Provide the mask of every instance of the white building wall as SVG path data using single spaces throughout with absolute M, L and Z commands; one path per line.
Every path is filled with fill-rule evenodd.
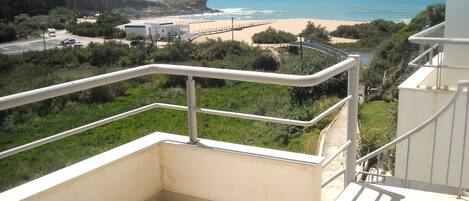
M 450 144 L 450 133 L 452 113 L 452 108 L 443 115 L 436 125 L 435 149 L 433 173 L 431 170 L 431 165 L 433 149 L 433 143 L 435 124 L 429 126 L 410 138 L 410 151 L 406 150 L 408 141 L 404 141 L 397 146 L 396 157 L 395 176 L 405 180 L 405 175 L 407 155 L 409 153 L 408 179 L 411 180 L 429 183 L 432 175 L 432 183 L 435 184 L 445 185 L 449 151 L 451 146 L 451 154 L 449 170 L 449 185 L 454 187 L 458 186 L 460 178 L 459 176 L 461 164 L 465 118 L 466 94 L 462 94 L 457 100 L 453 140 Z M 429 118 L 445 105 L 455 92 L 453 91 L 431 90 L 409 88 L 401 88 L 399 94 L 398 128 L 397 133 L 397 137 L 416 127 Z M 465 170 L 463 178 L 463 186 L 469 187 L 469 146 L 469 136 L 466 142 L 466 151 Z
M 127 35 L 132 33 L 136 33 L 142 36 L 147 37 L 148 37 L 149 33 L 149 30 L 147 26 L 125 26 L 125 28 L 124 28 Z
M 448 154 L 451 147 L 451 153 L 449 167 L 449 185 L 456 188 L 462 179 L 464 187 L 469 188 L 469 135 L 465 143 L 463 140 L 465 124 L 469 124 L 469 122 L 465 122 L 466 94 L 464 94 L 457 99 L 454 127 L 454 135 L 451 143 L 450 139 L 453 110 L 451 109 L 442 116 L 437 123 L 429 126 L 411 138 L 410 143 L 410 150 L 407 150 L 408 141 L 404 141 L 397 146 L 396 157 L 395 176 L 404 179 L 405 177 L 407 154 L 409 154 L 408 173 L 408 179 L 428 183 L 431 178 L 433 184 L 445 185 L 448 166 Z M 443 85 L 449 86 L 450 90 L 443 90 L 425 89 L 426 86 L 434 87 L 436 82 L 436 69 L 421 68 L 403 83 L 399 88 L 398 135 L 399 136 L 416 127 L 429 118 L 445 105 L 454 93 L 459 80 L 469 80 L 469 49 L 469 45 L 453 44 L 444 44 L 443 53 L 443 64 L 451 66 L 466 66 L 468 70 L 454 69 L 442 69 L 441 80 Z M 469 38 L 469 11 L 469 0 L 447 0 L 446 9 L 445 38 Z M 464 176 L 460 178 L 463 144 L 466 144 L 466 158 L 464 162 Z M 433 151 L 435 154 L 433 159 L 434 163 L 433 171 L 431 170 L 432 156 Z M 433 150 L 434 139 L 435 137 L 435 149 Z
M 446 38 L 469 38 L 469 14 L 468 10 L 469 6 L 469 1 L 465 0 L 447 0 L 446 6 L 445 27 L 445 32 L 444 34 Z M 451 66 L 464 66 L 469 69 L 469 44 L 444 44 L 444 53 L 443 64 Z M 469 70 L 462 70 L 443 69 L 442 76 L 442 84 L 445 85 L 454 86 L 458 80 L 469 79 Z

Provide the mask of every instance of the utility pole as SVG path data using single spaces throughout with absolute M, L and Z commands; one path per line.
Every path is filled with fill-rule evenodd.
M 302 35 L 301 34 L 299 35 L 300 39 L 300 49 L 301 53 L 300 54 L 300 59 L 302 63 L 303 61 L 303 46 Z
M 45 24 L 42 20 L 41 25 L 42 23 L 42 29 L 43 35 L 42 33 L 43 38 L 43 42 L 44 50 L 46 50 L 45 34 Z
M 234 41 L 234 17 L 232 17 L 232 41 Z

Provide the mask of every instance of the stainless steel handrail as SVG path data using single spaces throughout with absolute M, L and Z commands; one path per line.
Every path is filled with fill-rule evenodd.
M 424 30 L 417 33 L 409 37 L 408 40 L 413 43 L 422 44 L 435 44 L 439 43 L 448 44 L 469 44 L 469 39 L 465 38 L 456 38 L 436 37 L 428 37 L 428 34 L 429 35 L 444 28 L 445 26 L 445 22 L 441 23 Z
M 7 150 L 0 152 L 0 159 L 22 152 L 26 151 L 45 144 L 53 142 L 60 139 L 84 132 L 91 129 L 131 116 L 153 109 L 162 108 L 183 111 L 188 111 L 188 107 L 184 106 L 161 103 L 154 103 L 130 111 L 119 114 L 88 124 L 66 131 L 44 138 L 32 142 Z M 332 106 L 314 118 L 310 121 L 303 121 L 286 119 L 282 118 L 263 116 L 248 114 L 201 108 L 197 108 L 196 111 L 201 113 L 220 116 L 233 117 L 244 119 L 261 121 L 266 122 L 307 127 L 311 127 L 328 115 L 342 106 L 350 100 L 352 96 L 348 96 Z
M 407 140 L 407 148 L 409 148 L 410 142 L 409 143 L 410 137 L 416 134 L 423 129 L 435 122 L 447 111 L 452 107 L 453 107 L 452 127 L 454 126 L 454 114 L 455 109 L 456 101 L 459 95 L 466 89 L 467 96 L 466 101 L 466 118 L 469 111 L 469 80 L 464 80 L 458 82 L 457 90 L 447 103 L 439 110 L 433 115 L 425 121 L 416 127 L 398 137 L 392 141 L 383 146 L 376 150 L 360 158 L 356 161 L 358 165 L 359 164 L 364 162 L 383 153 L 386 150 L 395 145 L 396 145 L 405 140 Z M 405 175 L 405 185 L 408 179 L 407 177 L 409 158 L 409 150 L 407 150 L 407 155 Z M 461 167 L 459 175 L 460 175 L 459 189 L 462 189 L 462 183 L 463 167 Z M 448 182 L 448 177 L 449 169 L 447 167 L 446 182 L 445 187 L 447 190 Z M 462 161 L 461 166 L 465 165 L 464 164 L 464 153 L 461 160 Z M 451 140 L 453 135 L 453 127 L 451 129 Z M 465 143 L 463 145 L 463 154 L 464 152 Z M 467 133 L 464 134 L 464 140 L 466 137 Z M 450 154 L 451 152 L 451 145 L 450 147 Z M 449 168 L 449 160 L 448 162 L 448 166 Z M 433 167 L 433 161 L 432 163 L 432 169 Z M 463 142 L 466 142 L 465 139 Z
M 427 126 L 431 124 L 434 120 L 438 118 L 452 106 L 456 100 L 457 96 L 461 93 L 464 87 L 469 87 L 469 81 L 459 81 L 457 90 L 448 102 L 437 112 L 425 121 L 418 126 L 405 133 L 397 138 L 376 150 L 364 156 L 357 160 L 357 164 L 361 163 L 374 157 L 381 153 L 388 148 L 401 142 L 408 139 L 411 136 L 417 133 L 423 129 Z
M 344 151 L 351 143 L 351 141 L 349 140 L 341 146 L 334 154 L 323 163 L 322 167 L 324 168 L 330 164 L 340 153 L 344 152 Z
M 358 56 L 351 56 L 351 57 L 330 67 L 312 75 L 294 75 L 246 71 L 200 67 L 159 64 L 148 65 L 101 75 L 29 91 L 3 97 L 0 98 L 0 110 L 3 110 L 47 99 L 80 91 L 141 76 L 158 73 L 174 75 L 183 75 L 188 77 L 187 82 L 187 100 L 188 106 L 184 106 L 159 103 L 155 103 L 113 116 L 44 138 L 24 145 L 0 152 L 0 159 L 24 151 L 97 127 L 148 110 L 158 108 L 163 108 L 179 110 L 188 112 L 190 142 L 197 142 L 197 125 L 196 113 L 203 113 L 222 116 L 234 117 L 253 120 L 308 127 L 313 125 L 326 116 L 338 108 L 346 103 L 357 102 L 357 95 L 351 93 L 346 97 L 310 121 L 302 121 L 279 118 L 223 111 L 201 108 L 197 108 L 195 104 L 195 82 L 192 77 L 200 77 L 244 81 L 261 83 L 303 87 L 316 85 L 344 71 L 349 70 L 349 78 L 351 75 L 353 80 L 348 82 L 358 84 L 358 74 L 359 58 Z M 351 74 L 350 69 L 354 69 Z
M 163 64 L 153 64 L 110 73 L 87 78 L 42 88 L 12 95 L 6 96 L 0 98 L 0 110 L 3 110 L 35 102 L 80 91 L 142 76 L 147 75 L 161 73 L 159 74 L 182 75 L 187 76 L 208 78 L 243 81 L 290 86 L 303 87 L 314 86 L 340 73 L 353 67 L 357 64 L 357 59 L 355 55 L 345 60 L 312 75 L 295 75 L 259 72 L 214 68 L 187 66 Z

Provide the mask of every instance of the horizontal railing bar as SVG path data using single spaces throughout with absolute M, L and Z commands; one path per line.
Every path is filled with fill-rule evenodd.
M 412 39 L 418 37 L 424 37 L 440 29 L 444 28 L 445 24 L 445 22 L 442 22 L 438 24 L 423 30 L 409 37 L 409 41 L 413 42 Z M 414 38 L 411 38 L 412 37 Z
M 305 127 L 309 127 L 315 125 L 319 121 L 329 114 L 345 104 L 345 103 L 351 99 L 351 95 L 346 97 L 326 110 L 311 120 L 309 121 L 292 120 L 288 119 L 264 116 L 248 114 L 241 113 L 231 112 L 216 110 L 200 108 L 197 109 L 198 112 L 208 114 L 221 116 L 234 117 L 251 120 L 255 120 L 273 123 L 276 123 L 289 125 L 293 125 Z
M 428 119 L 418 126 L 405 133 L 399 137 L 390 142 L 376 150 L 368 154 L 357 160 L 357 164 L 358 164 L 373 157 L 383 152 L 388 148 L 401 142 L 407 139 L 414 134 L 418 132 L 433 122 L 435 119 L 440 117 L 443 113 L 449 109 L 452 104 L 454 104 L 455 101 L 459 93 L 463 92 L 463 87 L 468 87 L 469 85 L 469 81 L 459 81 L 457 90 L 454 94 L 452 98 L 447 102 L 445 106 L 441 108 L 441 109 Z
M 408 66 L 413 67 L 420 67 L 437 68 L 452 69 L 465 70 L 469 70 L 469 66 L 460 66 L 450 65 L 452 66 L 444 65 L 439 65 L 423 64 L 419 64 L 409 63 Z
M 26 151 L 39 146 L 70 136 L 116 121 L 151 109 L 162 108 L 183 111 L 187 111 L 189 107 L 185 106 L 161 103 L 154 103 L 149 105 L 116 115 L 91 123 L 66 131 L 29 143 L 4 151 L 0 152 L 0 159 L 13 155 L 20 152 Z M 196 111 L 202 113 L 220 116 L 235 117 L 245 119 L 262 121 L 267 122 L 308 127 L 313 125 L 319 121 L 330 113 L 346 103 L 352 96 L 348 96 L 337 103 L 310 121 L 302 121 L 271 117 L 224 111 L 201 108 L 197 108 Z
M 322 167 L 324 168 L 328 165 L 341 153 L 351 144 L 351 140 L 348 140 L 346 143 L 341 146 L 337 152 L 332 155 L 334 156 L 332 156 L 323 163 Z
M 469 39 L 465 38 L 453 38 L 433 37 L 425 37 L 428 35 L 434 32 L 444 28 L 445 24 L 445 22 L 443 22 L 439 24 L 419 32 L 409 37 L 408 40 L 413 43 L 424 44 L 446 43 L 460 44 L 462 43 L 469 44 Z
M 413 42 L 411 43 L 428 44 L 442 43 L 447 44 L 461 44 L 461 43 L 465 44 L 469 44 L 469 39 L 463 38 L 449 38 L 431 37 L 418 37 L 410 38 L 413 36 L 409 37 L 409 41 Z
M 393 177 L 391 176 L 380 174 L 374 173 L 362 171 L 358 171 L 357 173 L 358 175 L 361 174 L 372 175 L 374 176 L 386 178 L 387 177 Z
M 328 184 L 334 180 L 342 174 L 344 174 L 345 170 L 346 169 L 343 169 L 337 172 L 332 176 L 327 179 L 323 182 L 321 184 L 321 188 L 323 188 L 328 185 Z
M 33 90 L 12 95 L 6 96 L 0 98 L 0 110 L 3 110 L 43 100 L 84 90 L 100 86 L 147 75 L 159 73 L 163 74 L 178 75 L 219 79 L 243 81 L 260 83 L 281 85 L 301 87 L 313 86 L 321 83 L 328 79 L 345 71 L 353 67 L 356 62 L 358 62 L 356 58 L 352 57 L 345 60 L 316 73 L 312 75 L 295 75 L 271 73 L 215 68 L 160 64 L 154 64 L 142 66 L 87 78 Z
M 0 152 L 0 159 L 16 154 L 20 152 L 26 151 L 39 146 L 70 136 L 89 130 L 96 127 L 110 123 L 117 120 L 143 112 L 149 110 L 162 106 L 159 104 L 151 104 L 146 106 L 145 106 L 126 112 L 113 116 L 91 123 L 63 132 L 32 142 L 23 145 L 4 151 Z M 175 107 L 171 109 L 179 109 Z
M 437 47 L 438 47 L 438 44 L 433 45 L 431 48 L 430 48 L 421 53 L 421 54 L 414 59 L 410 62 L 408 63 L 411 64 L 415 64 L 415 62 L 419 61 L 421 59 L 431 52 L 432 51 Z M 432 57 L 431 59 L 433 59 Z

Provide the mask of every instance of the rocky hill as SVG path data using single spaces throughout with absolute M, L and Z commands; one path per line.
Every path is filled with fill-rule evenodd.
M 206 12 L 213 12 L 213 10 L 207 8 L 207 0 L 20 0 L 0 0 L 0 18 L 5 19 L 11 19 L 15 16 L 21 14 L 27 14 L 34 15 L 45 14 L 50 10 L 58 6 L 63 6 L 76 9 L 83 10 L 103 11 L 110 10 L 116 10 L 130 16 L 128 17 L 137 17 L 156 16 L 169 15 L 190 14 Z

